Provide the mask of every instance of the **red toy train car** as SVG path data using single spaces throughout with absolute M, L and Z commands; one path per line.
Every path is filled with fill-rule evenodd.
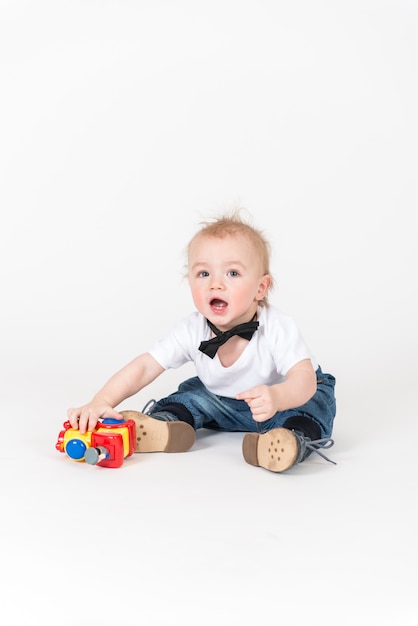
M 69 421 L 64 421 L 63 430 L 60 431 L 56 445 L 56 449 L 75 461 L 84 461 L 90 464 L 105 467 L 116 468 L 122 465 L 125 458 L 130 456 L 134 453 L 136 444 L 136 426 L 133 420 L 122 421 L 111 418 L 106 418 L 97 424 L 95 430 L 81 434 L 79 430 L 73 429 Z

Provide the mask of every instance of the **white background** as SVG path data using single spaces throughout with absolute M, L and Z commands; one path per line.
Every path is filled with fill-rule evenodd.
M 416 595 L 416 470 L 417 238 L 416 229 L 418 145 L 418 3 L 412 0 L 256 1 L 0 0 L 0 329 L 0 406 L 2 415 L 0 615 L 9 626 L 17 624 L 200 624 L 415 624 L 418 614 Z M 273 245 L 274 304 L 294 316 L 322 368 L 336 375 L 338 408 L 332 453 L 336 467 L 314 458 L 283 476 L 246 466 L 241 456 L 241 435 L 200 432 L 193 451 L 183 455 L 151 455 L 129 459 L 119 471 L 72 463 L 53 448 L 68 406 L 85 403 L 113 372 L 150 345 L 193 308 L 184 274 L 184 249 L 202 219 L 216 215 L 240 204 Z M 193 371 L 187 367 L 168 373 L 125 405 L 139 410 L 148 399 L 166 394 Z

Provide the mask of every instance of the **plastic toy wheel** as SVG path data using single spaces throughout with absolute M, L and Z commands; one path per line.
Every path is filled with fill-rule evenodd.
M 71 459 L 79 461 L 84 459 L 85 453 L 87 449 L 86 444 L 82 441 L 78 439 L 72 439 L 67 442 L 65 448 L 66 453 Z

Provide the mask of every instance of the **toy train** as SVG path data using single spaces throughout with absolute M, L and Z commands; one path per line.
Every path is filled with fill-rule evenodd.
M 118 420 L 111 418 L 106 418 L 99 422 L 93 431 L 81 434 L 79 430 L 72 428 L 69 421 L 63 422 L 63 429 L 59 433 L 55 448 L 60 452 L 64 453 L 73 460 L 103 467 L 116 468 L 122 466 L 125 458 L 129 457 L 135 452 L 136 442 L 136 423 L 132 420 Z

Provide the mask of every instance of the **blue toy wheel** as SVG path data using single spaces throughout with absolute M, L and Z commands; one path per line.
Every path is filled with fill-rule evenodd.
M 86 444 L 82 440 L 76 439 L 72 439 L 67 442 L 65 447 L 65 451 L 67 455 L 71 458 L 75 460 L 79 460 L 83 459 L 87 448 Z

